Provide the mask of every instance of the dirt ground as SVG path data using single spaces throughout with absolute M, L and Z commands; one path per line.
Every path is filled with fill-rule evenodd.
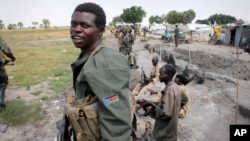
M 147 75 L 148 75 L 152 67 L 151 60 L 153 56 L 159 56 L 165 52 L 174 54 L 176 64 L 178 69 L 178 73 L 182 73 L 186 66 L 188 66 L 190 75 L 197 74 L 204 80 L 204 84 L 197 84 L 198 80 L 196 79 L 186 86 L 190 92 L 191 101 L 190 110 L 187 117 L 179 120 L 178 131 L 178 141 L 229 141 L 229 125 L 237 123 L 238 124 L 250 124 L 250 104 L 248 101 L 250 98 L 249 92 L 250 88 L 250 55 L 239 49 L 239 61 L 237 62 L 236 48 L 222 45 L 209 45 L 206 43 L 200 43 L 196 42 L 188 44 L 180 44 L 178 48 L 175 48 L 173 43 L 162 43 L 162 41 L 151 37 L 147 42 L 148 43 L 157 46 L 158 53 L 150 53 L 144 48 L 145 42 L 143 42 L 138 38 L 135 43 L 133 48 L 133 52 L 137 59 L 138 65 L 144 69 Z M 63 105 L 65 99 L 65 95 L 72 93 L 72 87 L 70 86 L 63 92 L 57 95 L 53 95 L 54 92 L 48 89 L 49 83 L 44 81 L 43 83 L 27 88 L 21 88 L 14 90 L 7 90 L 7 100 L 23 99 L 28 102 L 40 102 L 42 105 L 43 112 L 46 117 L 44 120 L 38 122 L 34 125 L 27 124 L 22 126 L 12 126 L 10 125 L 5 133 L 0 133 L 1 141 L 55 141 L 57 131 L 55 122 L 62 118 L 62 113 Z M 40 101 L 35 97 L 30 94 L 37 89 L 44 89 L 43 93 L 47 95 L 52 95 L 49 100 L 44 101 Z M 138 75 L 141 71 L 141 69 L 131 70 L 131 88 L 139 81 Z M 117 47 L 117 39 L 110 35 L 105 41 L 105 45 L 109 47 Z M 239 73 L 238 86 L 238 112 L 236 115 L 237 89 L 237 77 Z M 159 84 L 153 87 L 156 89 L 162 89 L 165 85 Z M 144 95 L 138 97 L 151 98 L 149 92 Z M 148 117 L 144 118 L 151 121 L 151 129 L 153 126 L 153 120 Z M 162 60 L 161 64 L 167 63 Z M 113 48 L 117 50 L 119 48 Z

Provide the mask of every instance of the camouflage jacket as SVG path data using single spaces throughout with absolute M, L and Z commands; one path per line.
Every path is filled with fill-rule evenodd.
M 0 36 L 0 64 L 4 64 L 5 60 L 5 56 L 9 57 L 13 62 L 15 60 L 15 58 L 10 48 Z

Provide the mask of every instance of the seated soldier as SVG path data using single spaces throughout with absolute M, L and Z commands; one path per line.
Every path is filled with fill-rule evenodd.
M 140 94 L 138 93 L 142 93 L 144 94 L 150 89 L 151 89 L 156 82 L 159 82 L 159 70 L 161 66 L 158 61 L 158 57 L 153 57 L 152 61 L 153 67 L 150 74 L 150 78 L 147 78 L 144 74 L 144 81 L 148 83 L 146 85 L 144 82 L 144 85 L 140 84 L 141 83 L 137 84 L 137 85 L 132 92 L 132 94 L 136 96 Z
M 189 109 L 190 101 L 189 90 L 185 87 L 188 83 L 192 81 L 195 75 L 191 78 L 189 79 L 184 76 L 185 75 L 179 74 L 177 76 L 176 74 L 175 81 L 181 88 L 182 94 L 181 109 L 179 115 L 180 118 L 182 118 L 186 117 Z
M 137 62 L 135 56 L 131 53 L 130 48 L 126 48 L 126 54 L 125 55 L 128 59 L 130 65 L 130 69 L 138 69 L 139 65 L 138 67 Z

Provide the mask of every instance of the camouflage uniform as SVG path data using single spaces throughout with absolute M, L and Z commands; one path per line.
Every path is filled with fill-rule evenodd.
M 138 33 L 137 29 L 138 31 L 137 26 L 135 26 L 134 29 L 134 34 L 135 40 Z
M 178 47 L 178 40 L 179 28 L 177 26 L 174 31 L 175 33 L 174 38 L 175 36 L 175 47 Z
M 132 52 L 132 46 L 134 43 L 135 37 L 130 31 L 128 35 L 129 39 L 129 42 L 128 47 L 130 48 L 130 52 Z
M 159 82 L 159 71 L 161 67 L 162 66 L 158 63 L 155 67 L 154 65 L 150 73 L 150 78 L 153 80 L 151 81 L 146 85 L 145 86 L 140 83 L 137 84 L 133 90 L 132 93 L 134 96 L 138 96 L 140 94 L 144 94 L 150 89 L 154 86 L 155 83 Z
M 127 33 L 125 36 L 123 36 L 121 45 L 120 50 L 121 53 L 125 55 L 126 54 L 126 50 L 129 46 L 129 37 Z
M 4 100 L 5 94 L 5 90 L 8 84 L 8 76 L 5 69 L 5 65 L 7 60 L 4 57 L 4 55 L 10 58 L 12 60 L 10 61 L 15 61 L 15 58 L 10 48 L 9 47 L 1 37 L 0 38 L 0 106 L 5 107 Z
M 118 38 L 118 39 L 119 52 L 121 52 L 122 43 L 123 37 L 124 36 L 122 32 L 120 32 L 117 38 Z
M 135 56 L 132 54 L 126 54 L 126 56 L 128 59 L 130 67 L 130 69 L 137 69 L 139 66 L 138 67 L 137 62 Z
M 162 66 L 158 63 L 155 67 L 154 65 L 151 71 L 150 76 L 150 78 L 153 80 L 150 82 L 145 86 L 141 89 L 139 93 L 145 94 L 148 90 L 152 88 L 156 82 L 159 82 L 159 74 L 160 76 L 159 71 L 161 67 Z
M 181 87 L 182 94 L 181 109 L 179 115 L 180 118 L 182 118 L 186 117 L 189 110 L 190 102 L 189 92 L 185 85 L 181 85 L 180 87 Z

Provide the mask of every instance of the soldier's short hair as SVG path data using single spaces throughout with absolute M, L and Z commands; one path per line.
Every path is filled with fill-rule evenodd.
M 180 74 L 179 74 L 174 77 L 179 79 L 179 83 L 180 82 L 185 85 L 187 85 L 188 81 L 184 75 Z
M 172 77 L 175 75 L 176 71 L 175 67 L 171 64 L 166 64 L 162 66 L 161 69 L 163 69 L 164 73 L 167 74 Z
M 95 23 L 97 27 L 105 27 L 106 23 L 106 15 L 102 7 L 101 7 L 97 4 L 89 2 L 85 3 L 83 3 L 78 5 L 75 9 L 72 15 L 72 17 L 74 13 L 78 11 L 81 12 L 88 12 L 92 13 L 96 15 Z
M 160 59 L 156 56 L 155 55 L 152 59 L 153 62 L 153 60 L 158 61 Z

